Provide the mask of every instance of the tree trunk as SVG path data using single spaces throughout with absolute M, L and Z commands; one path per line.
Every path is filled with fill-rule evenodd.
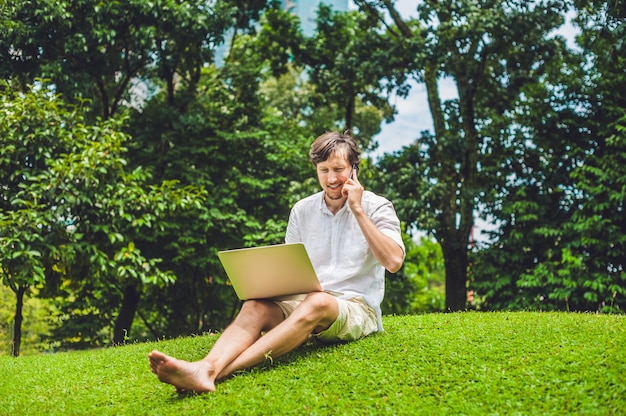
M 446 276 L 446 283 L 445 294 L 446 310 L 451 312 L 464 310 L 466 309 L 467 293 L 466 294 L 468 256 L 467 245 L 456 241 L 445 241 L 441 243 L 444 256 L 444 261 Z
M 356 98 L 354 94 L 351 94 L 348 99 L 346 103 L 345 118 L 345 129 L 349 131 L 352 131 L 353 123 L 353 119 L 355 108 L 355 100 Z
M 23 305 L 24 295 L 27 288 L 26 286 L 19 286 L 15 292 L 16 296 L 16 306 L 14 320 L 14 331 L 13 338 L 12 355 L 15 357 L 19 356 L 20 352 L 21 340 L 21 327 L 23 319 Z
M 140 294 L 137 290 L 136 285 L 128 285 L 125 289 L 121 307 L 117 318 L 115 322 L 114 331 L 114 337 L 113 341 L 115 345 L 123 344 L 126 338 L 130 333 L 131 328 L 138 306 L 140 298 Z
M 442 68 L 443 58 L 436 53 L 431 53 L 424 63 L 422 81 L 426 87 L 429 108 L 431 113 L 437 145 L 430 148 L 430 159 L 440 163 L 440 172 L 436 180 L 448 187 L 437 203 L 436 209 L 440 210 L 444 218 L 436 228 L 435 233 L 443 251 L 446 277 L 446 310 L 451 311 L 465 310 L 467 301 L 467 293 L 468 241 L 473 222 L 474 199 L 477 194 L 476 181 L 478 146 L 478 137 L 475 127 L 474 99 L 479 82 L 485 71 L 485 58 L 476 67 L 468 68 L 463 67 L 461 71 L 451 74 L 457 82 L 461 118 L 462 134 L 455 129 L 449 127 L 438 86 L 438 81 L 443 73 Z M 404 22 L 396 9 L 392 0 L 381 0 L 395 24 L 400 37 L 410 40 L 416 37 L 411 27 Z M 446 152 L 446 143 L 456 138 L 462 146 L 462 154 Z M 443 13 L 437 11 L 440 22 L 451 23 L 451 14 L 443 7 Z M 365 1 L 355 1 L 358 5 L 368 8 L 378 17 L 374 6 Z M 452 51 L 456 51 L 456 59 L 463 61 L 463 54 L 457 50 L 458 46 L 451 45 Z M 429 2 L 435 11 L 441 8 L 434 2 Z M 440 45 L 445 42 L 439 38 Z M 461 221 L 457 225 L 457 217 Z

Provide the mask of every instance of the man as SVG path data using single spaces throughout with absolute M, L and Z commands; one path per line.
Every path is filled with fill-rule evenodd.
M 382 330 L 380 305 L 384 294 L 384 268 L 394 273 L 402 267 L 405 251 L 401 237 L 399 221 L 391 203 L 383 198 L 363 189 L 357 177 L 359 158 L 358 148 L 350 135 L 330 131 L 318 137 L 311 146 L 310 157 L 315 167 L 322 191 L 297 202 L 291 210 L 286 235 L 286 243 L 302 242 L 305 246 L 324 290 L 342 293 L 338 297 L 324 291 L 308 293 L 300 300 L 281 301 L 263 300 L 248 300 L 243 304 L 240 312 L 231 325 L 227 327 L 204 359 L 194 362 L 181 361 L 157 351 L 149 353 L 150 368 L 160 381 L 174 385 L 178 391 L 210 392 L 215 390 L 215 383 L 236 371 L 252 367 L 265 361 L 268 357 L 277 358 L 297 348 L 311 336 L 327 341 L 343 341 L 354 340 Z

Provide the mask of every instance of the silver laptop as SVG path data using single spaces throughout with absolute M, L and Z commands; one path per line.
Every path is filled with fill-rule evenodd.
M 304 294 L 315 291 L 323 291 L 303 243 L 294 243 L 221 251 L 217 253 L 237 295 L 241 300 L 271 298 L 289 298 L 293 295 Z

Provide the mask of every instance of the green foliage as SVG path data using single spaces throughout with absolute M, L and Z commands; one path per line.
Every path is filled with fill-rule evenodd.
M 255 38 L 239 36 L 234 43 L 223 68 L 206 70 L 200 80 L 201 89 L 192 103 L 182 107 L 166 107 L 162 93 L 155 95 L 136 118 L 131 127 L 135 140 L 133 160 L 140 165 L 153 164 L 158 179 L 179 178 L 185 183 L 201 184 L 210 190 L 200 221 L 192 219 L 185 220 L 151 243 L 154 255 L 168 260 L 168 265 L 180 277 L 175 286 L 166 293 L 148 292 L 142 306 L 150 310 L 145 323 L 151 334 L 200 332 L 225 326 L 239 307 L 231 288 L 223 285 L 228 282 L 215 254 L 220 249 L 282 242 L 289 207 L 300 198 L 318 190 L 307 155 L 312 136 L 310 126 L 316 123 L 328 125 L 325 112 L 306 115 L 299 110 L 309 105 L 307 84 L 294 90 L 285 89 L 282 82 L 295 82 L 296 76 L 282 78 L 276 83 L 260 79 L 258 70 L 263 64 L 262 56 L 254 53 L 260 45 Z
M 374 61 L 375 52 L 387 46 L 376 32 L 377 23 L 370 19 L 368 15 L 358 12 L 338 13 L 321 4 L 318 14 L 316 35 L 305 41 L 304 48 L 295 52 L 295 61 L 306 66 L 311 84 L 315 86 L 315 94 L 312 101 L 313 107 L 332 106 L 336 108 L 339 118 L 326 121 L 337 123 L 335 127 L 351 130 L 356 127 L 356 131 L 366 141 L 362 147 L 367 148 L 372 135 L 379 131 L 378 126 L 382 120 L 377 120 L 375 131 L 368 131 L 364 116 L 359 118 L 358 107 L 374 106 L 385 118 L 390 119 L 392 111 L 389 107 L 383 80 L 385 75 L 389 76 L 389 65 L 383 65 L 384 60 Z
M 554 313 L 477 313 L 473 312 L 384 317 L 385 333 L 351 343 L 330 345 L 311 343 L 293 353 L 253 370 L 241 372 L 217 386 L 217 391 L 211 394 L 178 396 L 172 386 L 160 383 L 148 368 L 147 353 L 156 348 L 184 360 L 202 359 L 218 337 L 214 334 L 113 348 L 12 358 L 0 356 L 0 413 L 14 416 L 36 414 L 56 415 L 183 414 L 344 414 L 348 415 L 449 414 L 479 415 L 492 414 L 532 414 L 551 415 L 574 414 L 597 415 L 620 414 L 626 406 L 625 366 L 626 322 L 622 316 Z
M 355 0 L 360 10 L 337 14 L 325 6 L 319 9 L 318 33 L 305 38 L 294 16 L 278 10 L 278 2 L 242 1 L 130 1 L 122 2 L 37 0 L 0 3 L 0 74 L 13 82 L 2 84 L 0 236 L 1 278 L 20 297 L 35 294 L 53 299 L 59 308 L 53 337 L 74 348 L 222 329 L 240 306 L 215 255 L 219 249 L 281 242 L 290 205 L 319 188 L 306 156 L 310 142 L 318 133 L 335 128 L 353 128 L 363 150 L 373 149 L 381 121 L 393 119 L 390 97 L 406 95 L 408 78 L 425 84 L 435 132 L 408 132 L 417 142 L 375 164 L 365 159 L 362 177 L 366 186 L 392 199 L 407 228 L 425 230 L 437 238 L 441 251 L 429 241 L 409 242 L 405 269 L 388 279 L 385 310 L 390 313 L 441 309 L 440 260 L 446 268 L 446 301 L 450 309 L 466 309 L 467 274 L 485 309 L 553 309 L 623 311 L 624 303 L 623 138 L 624 92 L 624 10 L 617 2 L 577 0 L 581 50 L 573 53 L 553 31 L 563 22 L 568 2 L 441 1 L 420 3 L 417 19 L 402 21 L 390 2 Z M 468 257 L 469 239 L 477 210 L 498 224 L 488 244 L 478 244 Z M 438 90 L 442 77 L 453 82 L 459 96 L 445 100 Z M 222 64 L 215 66 L 215 56 L 227 33 L 231 39 Z M 34 79 L 40 75 L 52 79 L 50 86 Z
M 623 166 L 626 153 L 626 128 L 618 123 L 616 135 L 606 140 L 606 154 L 589 158 L 588 163 L 579 167 L 571 173 L 584 197 L 578 202 L 580 206 L 564 226 L 564 230 L 556 235 L 560 238 L 572 235 L 577 238 L 565 239 L 561 244 L 563 248 L 550 251 L 550 256 L 528 274 L 523 274 L 518 282 L 519 287 L 541 289 L 540 296 L 546 296 L 557 309 L 576 310 L 589 310 L 605 312 L 624 312 L 626 301 L 626 276 L 624 269 L 623 253 L 626 248 L 626 226 L 621 215 L 615 215 L 623 210 L 623 206 L 626 196 Z M 594 166 L 597 162 L 601 166 Z
M 150 99 L 142 111 L 134 114 L 129 130 L 135 139 L 131 149 L 133 165 L 154 167 L 154 180 L 178 179 L 182 183 L 206 187 L 208 194 L 199 212 L 172 218 L 166 230 L 143 242 L 153 256 L 164 259 L 164 264 L 178 276 L 177 283 L 166 291 L 148 290 L 143 294 L 139 309 L 141 313 L 141 332 L 131 335 L 131 339 L 159 338 L 162 334 L 179 335 L 223 328 L 233 317 L 239 304 L 217 257 L 217 250 L 282 242 L 290 206 L 294 203 L 294 191 L 300 181 L 311 176 L 312 168 L 306 157 L 311 134 L 295 120 L 285 119 L 271 100 L 262 100 L 258 94 L 260 57 L 254 54 L 254 38 L 240 35 L 234 42 L 223 67 L 205 69 L 199 81 L 199 89 L 188 96 L 184 104 L 168 105 L 166 91 L 161 91 Z
M 394 274 L 387 273 L 386 282 L 385 298 L 381 306 L 384 314 L 399 314 L 436 312 L 445 310 L 445 299 L 444 295 L 445 273 L 440 245 L 423 235 L 417 243 L 410 236 L 405 234 L 403 238 L 406 250 L 405 262 L 401 270 Z
M 322 4 L 318 13 L 317 32 L 308 38 L 301 33 L 297 20 L 287 12 L 272 10 L 263 16 L 261 30 L 255 42 L 257 49 L 280 84 L 292 85 L 294 77 L 306 77 L 307 83 L 297 83 L 280 101 L 278 109 L 284 108 L 286 113 L 304 121 L 311 131 L 320 133 L 329 129 L 352 130 L 360 137 L 362 149 L 369 149 L 375 146 L 371 138 L 379 132 L 381 120 L 391 120 L 393 109 L 389 103 L 390 85 L 382 81 L 389 66 L 382 65 L 384 59 L 374 62 L 372 52 L 383 46 L 381 37 L 374 32 L 379 23 L 372 21 L 364 14 L 356 12 L 339 13 Z M 280 85 L 273 88 L 286 89 L 284 85 Z M 287 100 L 288 97 L 295 97 L 295 101 Z
M 213 59 L 214 48 L 223 41 L 224 33 L 238 14 L 245 16 L 263 6 L 254 1 L 240 9 L 239 4 L 223 1 L 210 4 L 201 0 L 180 2 L 167 0 L 154 3 L 141 0 L 108 2 L 89 0 L 65 2 L 38 0 L 12 2 L 7 9 L 7 16 L 16 23 L 7 37 L 0 41 L 0 53 L 11 58 L 1 62 L 0 72 L 9 76 L 17 76 L 26 83 L 32 82 L 36 76 L 50 78 L 60 92 L 69 100 L 80 97 L 93 99 L 90 110 L 106 119 L 114 115 L 125 105 L 139 105 L 146 97 L 138 93 L 141 88 L 162 83 L 168 92 L 169 100 L 174 100 L 174 82 L 181 82 L 184 90 L 196 88 L 202 66 Z M 240 20 L 249 24 L 247 19 Z
M 148 186 L 149 173 L 142 169 L 126 170 L 124 142 L 129 138 L 121 132 L 122 120 L 111 119 L 92 125 L 85 124 L 84 110 L 76 106 L 66 105 L 43 81 L 23 92 L 16 90 L 14 84 L 4 82 L 0 98 L 4 116 L 0 124 L 1 150 L 0 171 L 6 180 L 1 190 L 0 233 L 0 260 L 3 283 L 16 292 L 32 286 L 42 287 L 42 295 L 65 294 L 69 303 L 75 294 L 81 294 L 97 305 L 94 313 L 111 317 L 117 306 L 113 295 L 107 302 L 97 301 L 113 294 L 129 281 L 142 285 L 164 285 L 173 282 L 173 275 L 157 266 L 159 259 L 144 256 L 134 241 L 138 235 L 163 226 L 157 220 L 177 210 L 198 207 L 202 199 L 201 188 L 179 188 L 174 180 Z M 93 327 L 91 331 L 96 332 L 101 328 Z
M 618 86 L 623 84 L 623 51 L 624 18 L 603 9 L 611 2 L 594 2 L 594 7 L 588 7 L 579 2 L 580 9 L 576 19 L 583 29 L 577 39 L 582 49 L 565 53 L 546 67 L 545 80 L 526 92 L 526 98 L 518 103 L 516 111 L 519 124 L 526 129 L 513 132 L 524 139 L 523 144 L 507 149 L 503 146 L 495 150 L 499 153 L 512 152 L 509 176 L 500 165 L 488 170 L 490 178 L 502 178 L 496 182 L 487 211 L 499 221 L 499 229 L 491 236 L 495 241 L 491 246 L 475 255 L 473 260 L 474 286 L 485 297 L 484 308 L 494 308 L 623 312 L 625 303 L 623 254 L 626 237 L 623 215 L 624 193 L 624 94 Z

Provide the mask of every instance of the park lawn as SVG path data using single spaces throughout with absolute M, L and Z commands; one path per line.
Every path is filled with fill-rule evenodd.
M 246 415 L 252 414 L 373 415 L 626 415 L 626 317 L 614 315 L 513 312 L 491 313 L 467 312 L 457 313 L 384 317 L 385 332 L 348 344 L 326 345 L 311 342 L 291 354 L 259 368 L 238 374 L 218 385 L 214 394 L 178 396 L 171 386 L 160 383 L 148 368 L 147 354 L 154 348 L 183 359 L 193 360 L 202 358 L 217 336 L 206 335 L 95 350 L 18 357 L 0 356 L 0 415 L 156 415 L 211 414 Z

